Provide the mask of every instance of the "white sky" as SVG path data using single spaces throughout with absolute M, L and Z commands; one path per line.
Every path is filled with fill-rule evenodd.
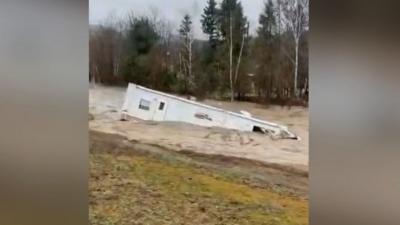
M 137 15 L 149 14 L 152 8 L 156 8 L 159 12 L 160 16 L 172 22 L 176 30 L 177 29 L 184 14 L 189 13 L 193 19 L 195 34 L 197 38 L 204 38 L 204 34 L 202 32 L 200 22 L 201 15 L 206 4 L 207 0 L 89 0 L 89 20 L 90 24 L 96 24 L 100 23 L 108 17 L 109 15 L 114 14 L 118 16 L 124 16 L 128 12 L 132 11 Z M 263 8 L 263 0 L 241 0 L 244 9 L 244 13 L 250 22 L 250 29 L 251 33 L 254 33 L 258 25 L 258 18 Z M 217 0 L 218 5 L 222 0 Z

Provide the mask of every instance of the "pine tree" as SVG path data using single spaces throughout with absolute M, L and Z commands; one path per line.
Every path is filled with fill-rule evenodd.
M 276 16 L 275 18 L 274 11 L 274 6 L 272 0 L 267 1 L 269 2 L 265 2 L 264 7 L 263 13 L 260 15 L 259 20 L 260 27 L 257 31 L 259 37 L 264 39 L 266 41 L 272 40 L 272 36 L 276 33 L 277 25 Z
M 208 0 L 207 5 L 204 9 L 203 12 L 201 21 L 202 27 L 203 32 L 208 35 L 209 39 L 209 43 L 212 49 L 215 50 L 218 44 L 219 39 L 218 22 L 218 13 L 217 4 L 215 0 Z
M 243 8 L 240 1 L 239 3 L 237 0 L 223 0 L 221 4 L 220 15 L 220 19 L 219 19 L 222 38 L 227 50 L 229 51 L 227 55 L 229 55 L 229 79 L 231 95 L 231 101 L 235 100 L 234 99 L 235 91 L 235 86 L 237 86 L 239 65 L 240 65 L 240 60 L 243 50 L 244 41 L 247 34 L 248 29 L 248 25 L 247 18 L 243 14 Z M 234 75 L 234 58 L 238 59 Z
M 150 72 L 148 64 L 150 63 L 148 59 L 149 53 L 159 40 L 159 36 L 155 28 L 155 25 L 146 17 L 135 18 L 132 14 L 128 22 L 128 27 L 126 41 L 126 49 L 127 55 L 124 64 L 124 69 L 125 80 L 129 82 L 134 82 L 141 85 L 149 85 L 149 76 Z
M 220 41 L 219 18 L 219 10 L 217 4 L 215 0 L 208 0 L 207 4 L 203 10 L 202 17 L 200 21 L 202 25 L 203 34 L 204 32 L 208 37 L 208 43 L 206 47 L 202 49 L 201 65 L 204 70 L 204 72 L 200 74 L 196 74 L 199 82 L 195 83 L 198 84 L 196 89 L 198 93 L 212 92 L 216 92 L 218 89 L 220 81 L 220 70 L 221 60 L 218 56 L 220 49 Z
M 230 28 L 232 24 L 233 39 L 235 47 L 239 46 L 242 39 L 242 35 L 244 35 L 246 31 L 247 18 L 243 15 L 243 8 L 241 2 L 237 0 L 223 0 L 221 3 L 221 7 L 219 12 L 220 16 L 219 18 L 220 28 L 221 35 L 224 40 L 229 41 L 230 35 Z
M 257 71 L 258 72 L 257 81 L 258 90 L 259 94 L 263 94 L 267 101 L 271 97 L 274 87 L 276 87 L 276 76 L 276 50 L 274 45 L 275 37 L 277 30 L 277 20 L 275 16 L 275 9 L 272 0 L 268 0 L 264 5 L 264 9 L 262 13 L 259 18 L 259 27 L 257 31 L 258 35 L 257 40 L 258 49 L 257 47 L 258 55 L 257 60 L 259 65 Z

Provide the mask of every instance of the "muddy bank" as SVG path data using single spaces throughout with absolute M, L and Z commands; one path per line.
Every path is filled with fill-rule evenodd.
M 155 145 L 144 144 L 136 141 L 131 141 L 122 135 L 111 134 L 95 131 L 90 131 L 90 153 L 93 154 L 103 153 L 115 155 L 137 155 L 155 158 L 167 158 L 177 163 L 189 165 L 210 170 L 221 170 L 238 175 L 243 175 L 254 178 L 257 177 L 261 179 L 266 183 L 280 185 L 297 196 L 307 197 L 308 193 L 308 172 L 293 167 L 276 164 L 272 164 L 240 158 L 217 155 L 212 155 L 197 153 L 190 151 L 182 151 L 178 152 Z
M 303 225 L 308 223 L 308 176 L 296 170 L 241 159 L 223 156 L 214 156 L 184 151 L 178 152 L 160 147 L 129 140 L 124 136 L 94 131 L 90 131 L 90 180 L 89 184 L 90 202 L 90 223 L 94 225 L 107 224 L 187 224 L 200 225 L 222 224 L 226 225 L 241 224 L 254 224 Z

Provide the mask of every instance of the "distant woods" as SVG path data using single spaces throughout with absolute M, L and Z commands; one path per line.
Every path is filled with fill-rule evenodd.
M 208 0 L 202 12 L 200 20 L 203 33 L 207 36 L 206 40 L 195 39 L 193 17 L 189 14 L 183 15 L 179 26 L 174 26 L 154 12 L 146 16 L 135 16 L 134 12 L 123 18 L 110 18 L 100 25 L 92 25 L 90 29 L 90 67 L 89 80 L 93 83 L 99 83 L 109 85 L 124 85 L 131 82 L 158 90 L 180 94 L 197 96 L 199 98 L 221 98 L 233 100 L 255 100 L 266 103 L 286 103 L 296 101 L 308 102 L 308 0 L 268 0 L 263 3 L 263 10 L 259 18 L 255 34 L 250 34 L 250 24 L 244 13 L 240 0 L 223 0 L 219 4 L 214 0 Z

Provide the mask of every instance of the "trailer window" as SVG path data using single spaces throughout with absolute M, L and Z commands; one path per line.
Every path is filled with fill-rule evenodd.
M 165 106 L 165 103 L 164 102 L 160 102 L 159 106 L 159 110 L 163 110 Z
M 150 108 L 150 101 L 144 100 L 146 99 L 141 99 L 139 105 L 139 109 L 146 110 L 148 111 Z

